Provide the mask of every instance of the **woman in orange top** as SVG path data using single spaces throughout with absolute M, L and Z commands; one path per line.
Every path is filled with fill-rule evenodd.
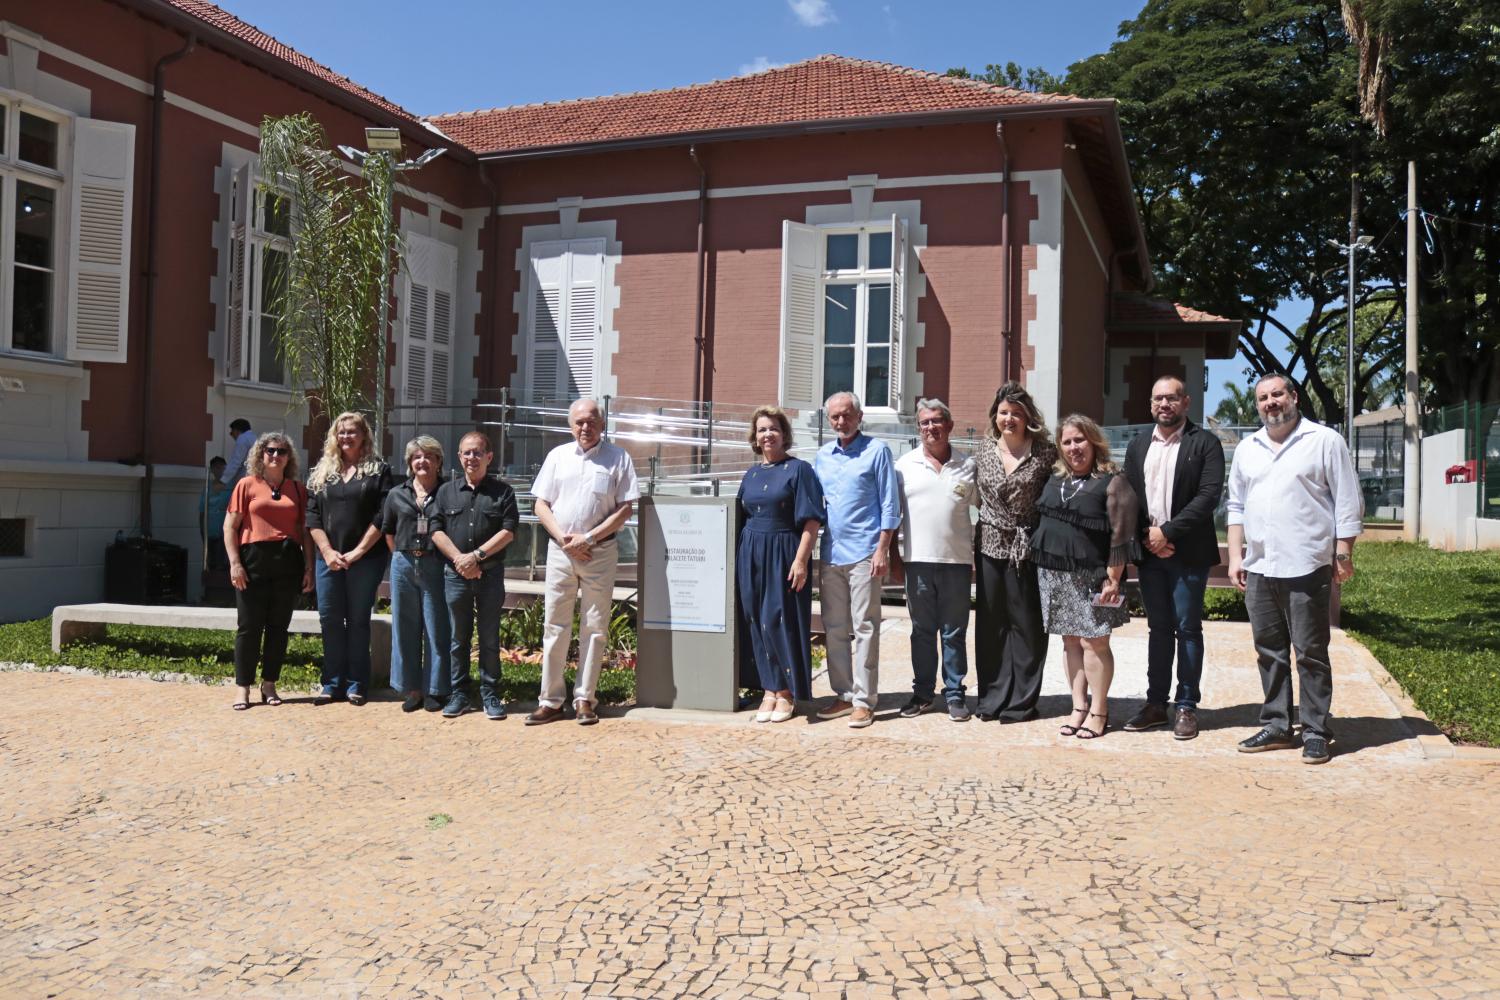
M 281 705 L 276 689 L 286 652 L 289 625 L 299 593 L 313 589 L 312 548 L 306 525 L 306 489 L 297 479 L 297 457 L 291 441 L 282 433 L 271 431 L 262 435 L 252 447 L 246 462 L 246 476 L 236 483 L 224 522 L 224 540 L 230 564 L 230 580 L 237 592 L 238 625 L 235 642 L 235 678 L 240 692 L 234 710 L 247 710 L 257 662 L 261 663 L 261 702 L 268 705 Z

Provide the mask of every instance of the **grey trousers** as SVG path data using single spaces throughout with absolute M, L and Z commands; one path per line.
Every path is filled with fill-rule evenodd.
M 821 612 L 825 633 L 828 680 L 838 698 L 859 708 L 875 709 L 878 693 L 879 636 L 881 616 L 880 589 L 883 581 L 873 579 L 870 572 L 871 564 L 868 558 L 852 565 L 824 564 L 821 577 Z
M 1299 715 L 1304 735 L 1331 738 L 1330 717 L 1332 677 L 1328 654 L 1330 635 L 1329 613 L 1332 567 L 1328 565 L 1300 578 L 1277 578 L 1248 573 L 1246 601 L 1265 699 L 1260 718 L 1264 727 L 1291 733 L 1294 694 L 1291 676 L 1291 651 L 1295 649 L 1300 695 Z

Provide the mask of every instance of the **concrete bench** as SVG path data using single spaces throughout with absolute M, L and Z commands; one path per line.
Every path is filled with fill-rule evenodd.
M 237 614 L 234 608 L 135 605 L 112 603 L 57 606 L 52 613 L 52 651 L 59 652 L 67 643 L 82 639 L 98 640 L 104 638 L 107 624 L 234 631 L 237 627 Z M 390 614 L 374 614 L 372 618 L 371 651 L 371 691 L 389 686 L 392 642 Z M 320 635 L 321 628 L 317 612 L 295 610 L 289 629 L 292 634 Z

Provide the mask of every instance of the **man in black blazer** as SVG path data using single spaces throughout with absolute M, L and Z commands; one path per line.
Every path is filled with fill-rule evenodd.
M 1220 560 L 1214 516 L 1224 486 L 1224 453 L 1219 438 L 1186 419 L 1190 401 L 1181 378 L 1163 376 L 1153 385 L 1151 399 L 1153 433 L 1134 437 L 1126 450 L 1124 473 L 1140 500 L 1140 531 L 1145 554 L 1138 568 L 1141 591 L 1149 626 L 1147 704 L 1123 726 L 1126 731 L 1143 731 L 1172 723 L 1175 739 L 1190 740 L 1198 734 L 1197 714 L 1204 650 L 1201 619 L 1208 572 Z M 1175 652 L 1178 682 L 1170 715 L 1168 701 Z

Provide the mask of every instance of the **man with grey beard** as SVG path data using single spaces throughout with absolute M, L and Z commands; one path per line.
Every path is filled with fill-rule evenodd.
M 1329 758 L 1332 676 L 1328 658 L 1330 590 L 1334 575 L 1341 583 L 1353 577 L 1352 549 L 1362 529 L 1363 502 L 1352 458 L 1344 440 L 1335 432 L 1300 416 L 1297 394 L 1288 377 L 1265 374 L 1255 385 L 1255 399 L 1264 427 L 1236 448 L 1228 484 L 1228 573 L 1235 585 L 1244 592 L 1265 695 L 1260 732 L 1240 743 L 1240 751 L 1251 753 L 1297 746 L 1292 730 L 1293 698 L 1290 651 L 1295 648 L 1301 701 L 1303 763 L 1324 764 Z

